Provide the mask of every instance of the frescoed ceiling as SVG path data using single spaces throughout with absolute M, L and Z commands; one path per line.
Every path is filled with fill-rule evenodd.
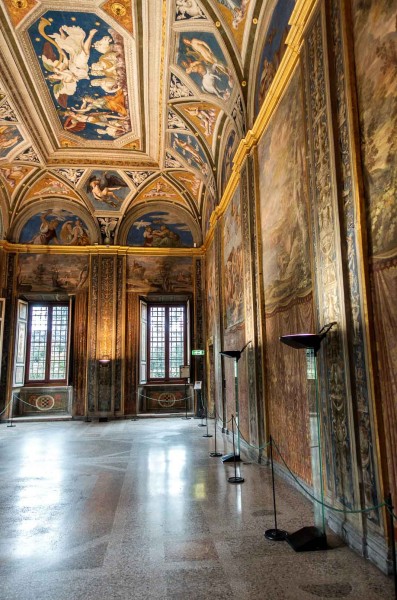
M 2 212 L 7 214 L 5 235 L 13 242 L 13 222 L 21 230 L 21 216 L 25 210 L 34 215 L 52 208 L 56 199 L 66 199 L 69 207 L 74 203 L 91 215 L 99 234 L 111 222 L 120 224 L 128 212 L 146 204 L 148 212 L 155 212 L 157 200 L 163 208 L 169 201 L 171 214 L 177 216 L 178 207 L 189 215 L 204 239 L 211 211 L 219 201 L 232 165 L 230 153 L 235 151 L 246 130 L 252 49 L 258 45 L 258 24 L 267 20 L 276 3 L 272 0 L 68 0 L 1 0 L 0 10 L 0 204 Z M 223 163 L 225 148 L 229 151 L 227 168 Z

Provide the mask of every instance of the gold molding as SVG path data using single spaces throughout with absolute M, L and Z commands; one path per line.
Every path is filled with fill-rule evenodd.
M 117 256 L 132 255 L 161 256 L 193 256 L 202 256 L 205 252 L 205 247 L 195 248 L 188 248 L 168 249 L 121 246 L 92 245 L 90 246 L 70 246 L 54 245 L 50 246 L 12 243 L 4 240 L 0 240 L 0 246 L 4 251 L 11 252 L 18 254 L 38 254 L 95 255 L 119 255 Z

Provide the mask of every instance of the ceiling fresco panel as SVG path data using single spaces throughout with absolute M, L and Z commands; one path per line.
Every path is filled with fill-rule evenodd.
M 34 169 L 34 167 L 23 165 L 15 165 L 11 163 L 9 164 L 1 164 L 0 169 L 0 176 L 4 182 L 10 198 L 26 178 Z
M 178 105 L 178 109 L 185 115 L 187 119 L 191 121 L 195 127 L 202 135 L 210 148 L 212 148 L 215 130 L 218 118 L 222 110 L 217 106 L 208 102 L 192 102 Z
M 114 140 L 130 132 L 132 127 L 129 109 L 124 44 L 122 36 L 94 13 L 48 11 L 30 26 L 29 33 L 30 39 L 57 114 L 64 131 L 73 134 L 86 140 L 103 141 Z
M 116 211 L 121 210 L 124 201 L 130 193 L 130 187 L 117 171 L 109 171 L 95 170 L 88 177 L 85 184 L 85 190 L 94 207 L 95 210 L 112 210 Z
M 218 5 L 218 9 L 224 18 L 239 49 L 241 51 L 247 18 L 250 5 L 255 3 L 254 0 L 218 0 L 214 3 Z
M 25 201 L 35 199 L 42 198 L 46 196 L 63 196 L 79 200 L 78 195 L 67 185 L 62 181 L 55 177 L 47 174 L 34 183 L 27 193 L 24 199 Z
M 194 135 L 189 135 L 181 133 L 171 133 L 170 143 L 171 147 L 188 163 L 188 165 L 196 169 L 206 177 L 210 171 L 207 159 L 202 149 Z
M 177 182 L 188 190 L 197 204 L 201 195 L 201 190 L 202 184 L 201 180 L 192 173 L 185 171 L 176 171 L 172 172 L 172 176 Z
M 11 125 L 6 122 L 0 122 L 0 159 L 8 158 L 6 157 L 25 140 L 24 139 L 21 133 L 16 125 Z
M 190 78 L 201 92 L 215 97 L 223 101 L 228 101 L 231 95 L 235 82 L 231 68 L 228 64 L 218 42 L 213 33 L 205 31 L 193 31 L 179 33 L 179 44 L 177 50 L 177 54 L 176 63 Z
M 207 18 L 203 9 L 199 2 L 196 0 L 175 0 L 175 7 L 176 10 L 175 15 L 175 19 L 177 22 L 187 20 L 206 20 Z

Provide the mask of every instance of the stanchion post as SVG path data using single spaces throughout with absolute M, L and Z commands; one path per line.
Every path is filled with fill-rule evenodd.
M 207 406 L 207 401 L 205 404 L 205 411 L 206 429 L 206 434 L 203 435 L 203 437 L 210 438 L 208 437 L 213 437 L 212 434 L 209 434 L 208 427 L 208 423 Z
M 12 392 L 11 401 L 11 408 L 10 412 L 9 421 L 7 427 L 15 427 L 14 423 L 13 425 L 13 420 L 14 402 L 14 392 Z
M 274 475 L 273 454 L 273 440 L 270 434 L 270 455 L 271 463 L 272 485 L 273 502 L 274 518 L 274 529 L 269 529 L 265 531 L 265 535 L 266 539 L 273 541 L 282 541 L 286 540 L 288 533 L 284 530 L 279 530 L 277 526 L 277 510 L 276 506 L 275 483 Z
M 138 412 L 139 398 L 139 389 L 137 389 L 136 392 L 136 400 L 135 409 L 135 413 L 131 419 L 129 420 L 134 421 L 138 421 L 138 415 L 137 417 Z
M 204 419 L 205 409 L 202 394 L 201 390 L 198 392 L 200 393 L 201 405 L 201 423 L 198 424 L 198 427 L 204 427 L 206 426 L 203 421 Z
M 244 478 L 240 476 L 237 476 L 237 460 L 235 448 L 235 444 L 234 425 L 234 415 L 232 415 L 232 439 L 233 443 L 234 465 L 234 476 L 228 478 L 228 482 L 236 484 L 237 483 L 242 483 L 244 482 Z
M 389 525 L 390 543 L 392 559 L 393 575 L 394 581 L 395 595 L 395 599 L 397 600 L 397 571 L 396 552 L 395 531 L 393 514 L 393 510 L 392 497 L 390 491 L 386 500 L 387 510 L 389 514 Z
M 184 387 L 185 405 L 185 416 L 181 418 L 185 420 L 190 420 L 190 417 L 187 416 L 187 383 L 188 379 L 185 375 L 184 382 Z M 180 367 L 181 371 L 182 372 L 183 372 L 182 369 L 186 368 L 183 366 Z
M 214 451 L 209 453 L 209 456 L 212 457 L 218 457 L 222 456 L 222 453 L 218 452 L 217 451 L 217 415 L 216 410 L 215 408 L 214 425 Z

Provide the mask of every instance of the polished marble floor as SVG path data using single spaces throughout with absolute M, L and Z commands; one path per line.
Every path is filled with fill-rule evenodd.
M 208 456 L 214 445 L 214 438 L 204 438 L 205 429 L 197 426 L 200 421 L 172 418 L 100 423 L 71 422 L 19 423 L 14 427 L 0 426 L 1 477 L 0 496 L 0 600 L 7 600 L 187 600 L 222 599 L 251 600 L 311 600 L 321 598 L 347 598 L 351 600 L 385 600 L 394 597 L 392 581 L 341 543 L 334 540 L 334 549 L 324 552 L 295 553 L 286 542 L 269 542 L 263 537 L 264 530 L 273 527 L 270 469 L 256 464 L 241 464 L 242 485 L 229 484 L 228 477 L 234 475 L 234 466 Z M 311 523 L 312 506 L 283 480 L 277 480 L 279 526 L 291 532 Z M 218 432 L 218 450 L 227 451 L 222 435 Z

